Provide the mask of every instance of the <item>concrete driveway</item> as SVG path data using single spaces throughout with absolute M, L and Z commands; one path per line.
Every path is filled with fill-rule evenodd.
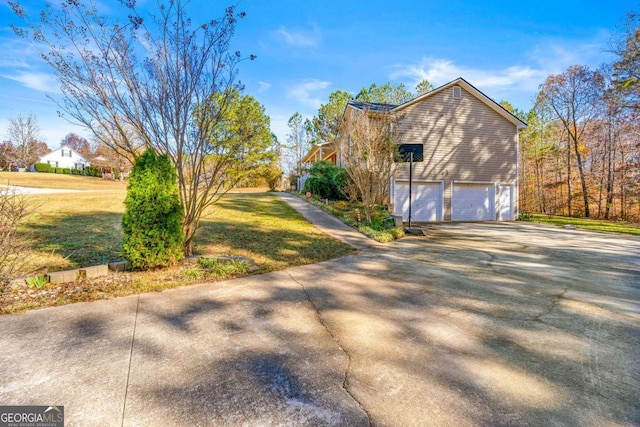
M 640 424 L 640 239 L 517 223 L 436 225 L 427 230 L 427 237 L 415 237 L 327 262 L 221 283 L 200 285 L 158 293 L 35 311 L 26 314 L 0 317 L 0 404 L 64 405 L 67 425 L 381 425 L 396 426 L 427 425 L 533 425 L 628 426 Z

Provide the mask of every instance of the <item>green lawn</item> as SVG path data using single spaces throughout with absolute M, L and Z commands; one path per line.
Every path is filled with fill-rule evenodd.
M 568 217 L 556 216 L 551 216 L 543 214 L 532 214 L 530 220 L 539 223 L 558 226 L 573 225 L 579 229 L 617 233 L 629 234 L 633 235 L 640 236 L 640 224 L 636 224 L 624 222 L 610 221 Z
M 354 249 L 321 232 L 275 195 L 264 192 L 229 193 L 208 211 L 196 238 L 195 252 L 199 254 L 240 256 L 253 258 L 261 273 L 284 269 L 289 267 L 319 262 L 352 253 Z M 33 205 L 34 212 L 25 223 L 21 232 L 33 242 L 30 267 L 40 273 L 84 267 L 122 259 L 122 233 L 120 224 L 124 210 L 123 200 L 126 194 L 124 190 L 117 192 L 71 193 L 27 196 Z M 27 309 L 134 294 L 141 292 L 156 291 L 196 283 L 199 278 L 180 266 L 171 269 L 142 272 L 128 272 L 123 280 L 113 280 L 108 283 L 85 283 L 66 286 L 46 285 L 51 292 L 34 293 L 28 298 L 14 299 L 19 292 L 26 293 L 28 289 L 0 289 L 0 312 L 11 313 Z M 215 281 L 238 276 L 234 272 L 227 277 L 218 275 Z
M 300 214 L 271 193 L 238 193 L 228 195 L 220 201 L 202 223 L 196 242 L 196 251 L 203 253 L 227 254 L 254 258 L 263 271 L 279 270 L 292 266 L 308 264 L 330 259 L 353 252 L 352 248 L 325 234 L 305 220 Z
M 255 193 L 230 193 L 208 211 L 202 222 L 197 236 L 195 249 L 196 253 L 234 255 L 254 258 L 263 271 L 272 271 L 294 266 L 318 262 L 349 253 L 349 247 L 322 233 L 276 196 L 265 192 Z M 72 193 L 28 196 L 34 205 L 35 213 L 30 216 L 23 229 L 34 240 L 34 248 L 43 267 L 50 271 L 92 265 L 122 259 L 122 234 L 120 226 L 124 208 L 123 203 L 125 195 L 124 191 L 105 195 L 101 193 Z

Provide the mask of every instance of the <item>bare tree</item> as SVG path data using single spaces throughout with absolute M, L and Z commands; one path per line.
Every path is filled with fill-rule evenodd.
M 3 141 L 0 145 L 0 170 L 8 169 L 12 166 L 15 155 L 15 148 L 14 144 L 10 141 Z
M 94 156 L 101 156 L 116 162 L 120 171 L 130 170 L 135 163 L 136 157 L 144 152 L 146 146 L 139 139 L 135 137 L 135 132 L 131 126 L 125 126 L 116 132 L 115 128 L 111 128 L 111 135 L 118 139 L 112 140 L 106 133 L 98 137 L 92 137 L 90 150 Z
M 229 6 L 219 19 L 194 22 L 187 14 L 187 1 L 177 0 L 159 4 L 158 10 L 145 17 L 136 10 L 135 0 L 123 1 L 119 3 L 127 9 L 123 14 L 129 17 L 128 22 L 109 22 L 99 11 L 94 2 L 65 1 L 59 7 L 49 6 L 43 11 L 37 24 L 14 29 L 18 34 L 30 36 L 45 47 L 43 57 L 56 73 L 64 96 L 60 106 L 67 117 L 90 130 L 96 138 L 107 144 L 136 155 L 140 146 L 150 147 L 169 156 L 177 171 L 182 205 L 191 212 L 184 216 L 185 254 L 190 255 L 202 212 L 219 198 L 219 183 L 225 170 L 207 167 L 209 156 L 218 152 L 217 141 L 210 139 L 219 123 L 224 119 L 228 106 L 227 95 L 232 93 L 231 89 L 243 89 L 237 78 L 237 65 L 243 58 L 240 52 L 230 52 L 230 43 L 238 19 L 246 15 Z M 9 2 L 15 13 L 26 18 L 27 14 L 21 3 Z M 221 191 L 227 191 L 233 184 L 229 183 Z
M 8 161 L 14 165 L 23 168 L 35 163 L 42 155 L 46 154 L 49 150 L 46 144 L 40 140 L 40 131 L 35 114 L 29 113 L 27 117 L 20 115 L 9 120 L 9 126 L 7 130 L 7 135 L 12 146 L 12 150 L 5 150 L 8 154 Z
M 548 104 L 562 124 L 567 133 L 567 138 L 568 145 L 572 145 L 576 157 L 584 204 L 584 211 L 585 217 L 590 217 L 589 202 L 589 194 L 585 174 L 584 150 L 586 134 L 590 121 L 596 118 L 601 112 L 602 99 L 604 87 L 604 81 L 602 75 L 597 71 L 592 71 L 584 66 L 572 66 L 565 73 L 558 75 L 550 75 L 541 86 L 541 99 Z M 567 164 L 570 172 L 570 150 L 568 150 Z
M 304 121 L 300 113 L 297 112 L 292 115 L 288 121 L 288 125 L 290 132 L 286 135 L 287 143 L 284 147 L 289 152 L 289 167 L 297 176 L 301 176 L 303 172 L 302 164 L 302 160 L 306 153 L 309 147 L 307 121 Z
M 86 138 L 80 136 L 73 133 L 69 133 L 62 139 L 61 144 L 65 145 L 71 148 L 82 155 L 86 155 L 90 154 L 91 150 L 89 142 Z
M 389 183 L 395 171 L 394 163 L 397 152 L 397 145 L 400 139 L 398 123 L 402 118 L 387 111 L 375 111 L 368 108 L 366 103 L 362 103 L 362 109 L 347 107 L 343 127 L 343 131 L 339 140 L 339 153 L 344 167 L 355 186 L 362 200 L 366 220 L 370 222 L 372 214 L 376 207 L 384 203 L 388 196 Z

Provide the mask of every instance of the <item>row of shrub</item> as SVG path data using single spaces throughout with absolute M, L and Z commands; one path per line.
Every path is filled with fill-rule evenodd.
M 323 199 L 336 200 L 348 200 L 348 196 L 349 176 L 345 170 L 336 166 L 332 163 L 327 161 L 320 161 L 313 165 L 309 172 L 310 176 L 306 181 L 304 185 L 303 192 L 309 192 Z
M 38 172 L 50 173 L 63 174 L 70 174 L 75 173 L 75 169 L 73 170 L 69 168 L 52 167 L 48 164 L 35 164 L 34 167 L 37 173 Z
M 76 169 L 53 167 L 47 163 L 37 163 L 33 165 L 36 172 L 49 173 L 64 174 L 79 175 L 95 177 L 102 177 L 102 171 L 98 168 L 87 166 L 84 170 Z M 114 175 L 114 179 L 120 179 L 120 173 L 115 171 Z
M 100 169 L 93 167 L 89 166 L 87 167 L 86 167 L 84 171 L 87 176 L 98 177 L 102 177 L 102 172 Z
M 72 174 L 76 175 L 85 173 L 81 170 L 68 168 L 54 167 L 47 163 L 37 163 L 33 165 L 36 172 L 48 173 L 65 174 Z

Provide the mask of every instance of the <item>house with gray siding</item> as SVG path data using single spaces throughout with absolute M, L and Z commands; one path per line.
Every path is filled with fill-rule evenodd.
M 384 108 L 390 114 L 396 114 L 398 118 L 400 151 L 415 152 L 415 160 L 410 166 L 408 162 L 396 163 L 396 171 L 389 185 L 389 201 L 394 215 L 402 216 L 405 221 L 409 219 L 409 203 L 411 199 L 411 219 L 416 222 L 510 220 L 516 219 L 518 214 L 518 133 L 527 125 L 461 77 L 451 82 L 398 106 L 389 105 Z M 367 108 L 363 103 L 352 101 L 346 107 L 358 109 Z M 380 103 L 373 106 L 380 111 Z

